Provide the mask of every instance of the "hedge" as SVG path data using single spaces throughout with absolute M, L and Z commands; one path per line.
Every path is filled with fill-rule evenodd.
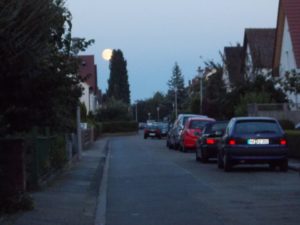
M 110 133 L 127 132 L 133 132 L 138 131 L 138 123 L 134 121 L 113 121 L 111 122 L 102 122 L 100 126 L 101 128 L 102 133 Z
M 289 151 L 288 154 L 288 156 L 294 158 L 299 158 L 300 160 L 300 131 L 294 130 L 287 130 L 285 131 L 286 133 L 287 139 Z

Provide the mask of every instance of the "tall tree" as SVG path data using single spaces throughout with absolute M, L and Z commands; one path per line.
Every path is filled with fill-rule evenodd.
M 48 126 L 56 130 L 64 130 L 72 127 L 75 110 L 81 91 L 79 85 L 80 79 L 77 72 L 78 68 L 78 60 L 72 55 L 71 22 L 71 13 L 64 5 L 64 0 L 1 0 L 0 5 L 0 119 L 0 126 L 5 128 L 5 133 L 12 133 L 29 130 L 34 126 Z M 82 50 L 93 42 L 80 39 L 78 49 Z
M 172 107 L 172 104 L 175 104 L 175 94 L 177 98 L 177 103 L 178 111 L 181 111 L 183 108 L 183 104 L 187 96 L 187 92 L 184 86 L 184 77 L 180 68 L 177 62 L 176 61 L 172 71 L 172 75 L 170 79 L 167 84 L 168 84 L 168 88 L 169 87 L 167 96 Z
M 110 61 L 110 76 L 108 82 L 108 87 L 107 94 L 109 98 L 113 97 L 117 100 L 122 100 L 125 104 L 130 104 L 130 89 L 128 80 L 127 63 L 125 59 L 124 58 L 122 51 L 118 49 L 119 50 L 113 50 L 112 57 Z

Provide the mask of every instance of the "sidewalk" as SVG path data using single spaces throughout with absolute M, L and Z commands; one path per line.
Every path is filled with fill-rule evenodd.
M 289 169 L 293 170 L 298 171 L 300 172 L 300 161 L 299 159 L 295 159 L 291 158 L 290 160 L 289 158 L 289 161 L 288 165 Z
M 82 156 L 81 160 L 74 163 L 70 168 L 65 171 L 47 187 L 40 191 L 33 193 L 32 196 L 35 202 L 35 208 L 33 211 L 25 212 L 1 222 L 0 225 L 91 225 L 95 223 L 95 214 L 97 206 L 97 201 L 102 174 L 107 152 L 106 145 L 108 138 L 101 138 L 101 139 L 93 143 L 89 149 L 82 152 Z

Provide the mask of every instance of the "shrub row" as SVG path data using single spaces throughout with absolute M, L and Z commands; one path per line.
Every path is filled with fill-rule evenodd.
M 286 130 L 287 139 L 289 150 L 288 154 L 290 158 L 291 157 L 298 158 L 300 159 L 300 131 L 294 130 Z
M 138 123 L 134 121 L 113 121 L 111 122 L 103 122 L 97 125 L 96 127 L 97 133 L 101 132 L 102 133 L 109 133 L 128 132 L 133 132 L 138 131 Z
M 292 121 L 288 120 L 279 120 L 279 122 L 281 126 L 284 130 L 293 130 L 295 126 L 295 125 Z

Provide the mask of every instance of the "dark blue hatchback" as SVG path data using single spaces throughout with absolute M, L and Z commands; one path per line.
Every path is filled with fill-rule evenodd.
M 231 119 L 227 127 L 218 149 L 218 167 L 222 168 L 226 171 L 230 171 L 233 166 L 239 164 L 260 164 L 264 163 L 269 164 L 271 168 L 279 167 L 283 171 L 287 171 L 288 167 L 287 151 L 288 153 L 287 143 L 284 132 L 276 119 L 267 117 L 237 117 Z

